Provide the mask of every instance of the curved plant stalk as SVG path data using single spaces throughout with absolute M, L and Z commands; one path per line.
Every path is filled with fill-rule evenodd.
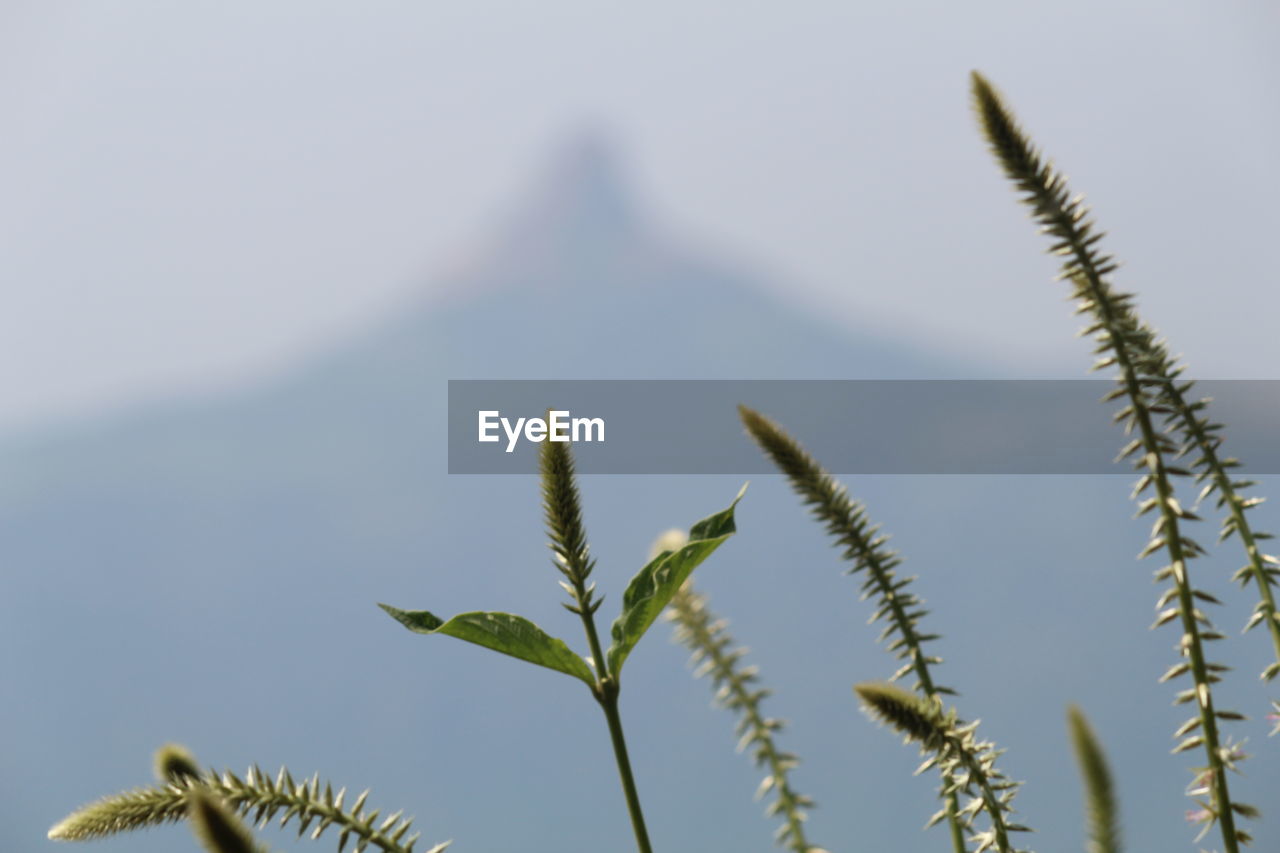
M 1178 619 L 1183 632 L 1179 647 L 1184 660 L 1165 673 L 1165 680 L 1190 673 L 1194 686 L 1178 694 L 1177 703 L 1196 701 L 1200 713 L 1178 729 L 1175 753 L 1203 746 L 1208 766 L 1198 771 L 1189 794 L 1209 797 L 1193 815 L 1207 829 L 1219 823 L 1226 853 L 1238 853 L 1239 845 L 1250 840 L 1248 833 L 1235 827 L 1235 816 L 1249 817 L 1257 813 L 1252 807 L 1231 801 L 1226 771 L 1243 756 L 1222 740 L 1217 726 L 1221 719 L 1241 719 L 1239 713 L 1215 710 L 1211 687 L 1225 667 L 1207 661 L 1203 642 L 1221 638 L 1197 605 L 1197 600 L 1216 603 L 1216 599 L 1191 585 L 1186 563 L 1204 550 L 1180 531 L 1181 522 L 1198 518 L 1176 499 L 1171 476 L 1190 474 L 1167 463 L 1179 450 L 1155 424 L 1156 415 L 1170 413 L 1160 393 L 1165 384 L 1152 332 L 1138 321 L 1132 310 L 1133 295 L 1115 291 L 1106 277 L 1118 267 L 1115 259 L 1096 248 L 1101 237 L 1079 197 L 1072 198 L 1064 180 L 1032 145 L 992 86 L 976 71 L 971 77 L 974 105 L 990 149 L 1033 212 L 1033 217 L 1055 241 L 1050 251 L 1066 258 L 1060 278 L 1072 281 L 1080 313 L 1092 314 L 1094 322 L 1083 331 L 1095 337 L 1101 357 L 1094 369 L 1117 366 L 1119 387 L 1107 399 L 1126 395 L 1129 403 L 1115 417 L 1125 423 L 1126 434 L 1139 433 L 1122 451 L 1119 458 L 1137 457 L 1134 466 L 1143 473 L 1134 490 L 1135 499 L 1151 487 L 1156 495 L 1140 501 L 1138 515 L 1157 512 L 1149 543 L 1140 556 L 1164 549 L 1171 562 L 1156 573 L 1157 581 L 1172 580 L 1172 586 L 1160 597 L 1157 626 Z
M 1115 792 L 1111 774 L 1105 754 L 1087 719 L 1078 707 L 1072 705 L 1068 711 L 1068 723 L 1074 749 L 1084 783 L 1087 803 L 1088 853 L 1121 853 L 1122 848 Z
M 786 726 L 783 720 L 764 716 L 761 705 L 772 691 L 755 686 L 758 680 L 756 667 L 739 665 L 748 649 L 734 646 L 734 639 L 726 632 L 727 623 L 708 609 L 705 596 L 693 590 L 691 582 L 687 582 L 672 599 L 666 618 L 674 623 L 675 639 L 691 650 L 691 663 L 696 666 L 695 677 L 710 675 L 719 705 L 738 714 L 739 751 L 750 747 L 757 767 L 765 768 L 766 774 L 758 789 L 757 798 L 774 792 L 775 798 L 765 811 L 768 816 L 780 815 L 783 823 L 775 834 L 775 841 L 795 853 L 826 853 L 820 848 L 810 845 L 805 833 L 806 811 L 814 806 L 812 799 L 793 790 L 788 773 L 800 762 L 796 756 L 777 748 L 774 737 Z
M 865 509 L 794 439 L 773 421 L 745 406 L 739 406 L 739 413 L 746 430 L 777 467 L 788 477 L 793 489 L 843 550 L 842 557 L 853 562 L 850 574 L 864 572 L 866 576 L 862 586 L 862 599 L 877 598 L 877 608 L 870 621 L 888 623 L 877 640 L 888 643 L 887 648 L 902 664 L 889 680 L 894 682 L 909 674 L 915 674 L 915 689 L 930 699 L 941 701 L 942 694 L 954 695 L 955 690 L 935 683 L 930 667 L 943 659 L 925 653 L 924 644 L 938 639 L 940 635 L 920 632 L 919 622 L 927 613 L 921 600 L 908 589 L 914 577 L 899 578 L 895 570 L 902 558 L 885 546 L 889 538 L 870 522 Z M 944 772 L 942 792 L 947 806 L 927 823 L 927 827 L 947 819 L 955 853 L 966 853 L 963 831 L 966 824 L 959 808 L 954 782 Z
M 1028 853 L 1014 849 L 1009 836 L 1015 832 L 1031 832 L 1029 828 L 1008 820 L 1019 783 L 1010 781 L 995 766 L 995 759 L 1003 752 L 987 741 L 978 741 L 975 734 L 978 722 L 966 723 L 960 721 L 954 708 L 944 712 L 941 700 L 935 697 L 924 697 L 888 682 L 869 682 L 856 685 L 854 690 L 872 716 L 903 734 L 907 742 L 917 742 L 928 757 L 918 772 L 937 764 L 952 781 L 956 791 L 963 791 L 971 798 L 961 811 L 970 827 L 975 815 L 985 811 L 990 822 L 989 830 L 976 833 L 970 840 L 977 844 L 975 853 L 993 849 L 1002 853 Z
M 211 771 L 178 781 L 128 791 L 101 799 L 74 812 L 49 830 L 51 840 L 88 840 L 177 821 L 188 816 L 195 792 L 205 792 L 225 802 L 232 812 L 263 826 L 282 812 L 279 825 L 297 824 L 299 838 L 314 824 L 310 837 L 317 840 L 330 826 L 339 832 L 339 853 L 354 839 L 352 853 L 360 853 L 373 846 L 387 853 L 413 853 L 419 834 L 408 835 L 413 819 L 403 819 L 401 811 L 380 820 L 380 811 L 365 812 L 367 789 L 349 806 L 344 806 L 345 788 L 335 794 L 330 784 L 321 785 L 318 775 L 297 784 L 287 769 L 282 768 L 274 781 L 253 766 L 242 780 L 228 770 L 221 775 Z M 432 847 L 424 853 L 441 853 L 450 841 Z

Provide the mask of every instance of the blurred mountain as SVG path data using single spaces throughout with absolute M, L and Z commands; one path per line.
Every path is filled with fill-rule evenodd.
M 251 389 L 49 431 L 0 446 L 0 658 L 11 698 L 0 710 L 5 768 L 0 790 L 0 840 L 7 851 L 40 849 L 47 826 L 81 801 L 147 781 L 150 752 L 166 740 L 182 741 L 215 766 L 288 763 L 297 774 L 320 769 L 340 785 L 376 787 L 371 803 L 417 813 L 426 840 L 458 839 L 458 851 L 626 849 L 628 832 L 602 722 L 579 684 L 446 639 L 409 635 L 374 608 L 374 601 L 439 611 L 518 610 L 578 646 L 577 626 L 562 612 L 542 536 L 536 480 L 525 477 L 448 477 L 444 441 L 446 379 L 460 378 L 976 378 L 990 373 L 957 354 L 924 352 L 792 307 L 762 280 L 686 246 L 646 215 L 608 138 L 590 133 L 571 142 L 479 258 L 371 332 Z M 944 682 L 962 688 L 966 712 L 1008 748 L 1007 771 L 1031 782 L 1019 801 L 1026 819 L 1062 849 L 1078 844 L 1079 798 L 1060 722 L 1065 701 L 1081 700 L 1114 750 L 1129 825 L 1153 827 L 1144 840 L 1186 844 L 1180 777 L 1166 758 L 1168 734 L 1180 719 L 1153 678 L 1170 662 L 1172 637 L 1145 633 L 1152 591 L 1131 562 L 1144 532 L 1129 522 L 1125 484 L 1113 478 L 872 478 L 853 484 L 920 572 L 949 661 Z M 699 572 L 701 585 L 752 648 L 777 696 L 771 710 L 794 720 L 786 742 L 805 758 L 796 784 L 818 799 L 813 838 L 834 849 L 938 850 L 945 838 L 916 831 L 933 809 L 930 779 L 911 779 L 914 756 L 858 715 L 848 685 L 891 672 L 851 578 L 777 478 L 762 478 L 741 507 L 741 535 Z M 682 668 L 683 655 L 657 626 L 629 663 L 624 713 L 656 845 L 665 850 L 768 850 L 771 828 L 751 799 L 757 773 L 731 751 L 730 723 Z M 740 483 L 724 477 L 587 477 L 583 489 L 607 618 L 654 535 L 724 507 Z M 103 850 L 156 851 L 190 843 L 173 829 L 99 844 Z M 1280 781 L 1273 764 L 1249 777 L 1254 791 Z M 732 412 L 725 412 L 725 441 L 745 441 Z M 1229 648 L 1249 673 L 1255 644 Z

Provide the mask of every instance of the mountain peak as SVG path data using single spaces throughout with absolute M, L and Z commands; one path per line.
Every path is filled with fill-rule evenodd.
M 505 234 L 503 254 L 527 258 L 531 251 L 541 257 L 575 255 L 589 248 L 594 253 L 609 253 L 635 243 L 647 229 L 636 204 L 624 157 L 613 135 L 602 127 L 592 126 L 581 130 L 564 140 L 553 153 L 549 165 L 509 222 Z
M 529 212 L 548 223 L 558 223 L 561 227 L 622 229 L 634 226 L 636 217 L 631 190 L 619 146 L 609 132 L 599 127 L 584 128 L 563 142 L 552 158 L 551 164 L 531 202 Z

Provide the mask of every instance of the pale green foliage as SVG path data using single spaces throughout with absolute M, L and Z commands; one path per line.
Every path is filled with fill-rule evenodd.
M 660 614 L 690 575 L 692 571 L 735 532 L 734 509 L 747 489 L 744 485 L 728 509 L 701 521 L 691 528 L 684 544 L 677 548 L 659 553 L 635 576 L 624 593 L 622 611 L 611 627 L 612 644 L 608 652 L 609 670 L 616 675 L 631 650 Z
M 595 685 L 595 674 L 582 658 L 573 652 L 563 640 L 548 635 L 532 622 L 514 614 L 495 612 L 475 612 L 459 614 L 445 621 L 427 611 L 403 611 L 385 604 L 379 604 L 382 609 L 412 632 L 424 634 L 442 634 L 464 640 L 523 660 L 577 677 L 590 686 Z
M 560 583 L 571 599 L 564 607 L 580 617 L 590 653 L 585 662 L 564 641 L 550 636 L 528 620 L 513 614 L 480 612 L 466 613 L 444 620 L 427 611 L 405 611 L 382 604 L 384 610 L 411 631 L 424 634 L 444 634 L 577 677 L 587 684 L 606 717 L 621 783 L 639 851 L 649 853 L 651 849 L 626 746 L 618 705 L 621 668 L 630 653 L 694 569 L 735 533 L 734 511 L 745 490 L 745 485 L 728 508 L 695 524 L 677 547 L 660 552 L 638 571 L 624 592 L 621 610 L 611 629 L 612 643 L 606 654 L 601 645 L 594 616 L 604 600 L 595 596 L 595 583 L 588 581 L 595 566 L 586 533 L 572 454 L 568 442 L 545 441 L 540 448 L 541 487 L 544 516 L 555 566 L 565 579 Z

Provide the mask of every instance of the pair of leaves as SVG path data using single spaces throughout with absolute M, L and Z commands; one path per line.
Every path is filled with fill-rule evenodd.
M 701 520 L 690 529 L 687 543 L 677 550 L 661 552 L 633 577 L 624 594 L 621 612 L 611 627 L 612 644 L 606 653 L 607 673 L 616 677 L 629 654 L 694 569 L 735 532 L 734 511 L 745 490 L 745 485 L 727 509 Z M 534 623 L 518 615 L 498 612 L 467 612 L 445 620 L 427 611 L 405 611 L 380 603 L 382 609 L 411 631 L 424 634 L 444 634 L 579 678 L 594 689 L 597 683 L 596 672 L 562 640 L 548 635 Z

